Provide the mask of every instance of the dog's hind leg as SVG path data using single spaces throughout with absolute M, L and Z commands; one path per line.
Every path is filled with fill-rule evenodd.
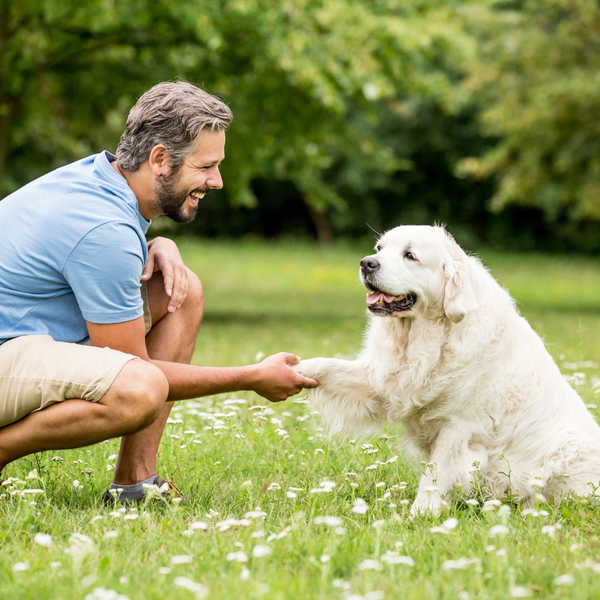
M 458 487 L 467 492 L 472 488 L 474 464 L 483 470 L 487 463 L 487 454 L 481 446 L 471 442 L 471 431 L 466 429 L 455 429 L 451 427 L 440 432 L 435 440 L 430 459 L 425 465 L 425 471 L 420 481 L 416 499 L 411 508 L 411 515 L 429 511 L 435 514 L 440 514 L 443 499 Z

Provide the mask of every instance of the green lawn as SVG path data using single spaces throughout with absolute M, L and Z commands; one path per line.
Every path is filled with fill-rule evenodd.
M 103 509 L 98 498 L 110 480 L 118 445 L 116 440 L 81 450 L 47 453 L 17 461 L 3 475 L 17 478 L 0 499 L 0 598 L 140 598 L 347 599 L 505 598 L 530 596 L 540 598 L 600 598 L 600 509 L 582 502 L 537 506 L 527 512 L 514 507 L 455 505 L 442 518 L 420 517 L 411 522 L 406 519 L 418 477 L 417 467 L 403 456 L 400 431 L 391 429 L 371 438 L 327 443 L 323 438 L 318 418 L 301 398 L 274 406 L 247 392 L 178 403 L 164 437 L 160 459 L 161 473 L 174 479 L 186 495 L 187 505 L 150 505 L 128 510 Z M 364 321 L 364 292 L 357 281 L 358 262 L 370 247 L 318 248 L 310 245 L 196 242 L 180 241 L 186 262 L 199 274 L 205 287 L 206 312 L 193 362 L 201 364 L 230 365 L 254 362 L 259 355 L 285 350 L 307 357 L 320 355 L 352 357 L 360 348 Z M 549 349 L 596 416 L 600 417 L 600 344 L 600 267 L 595 259 L 490 254 L 482 256 L 494 275 L 513 293 L 521 311 L 545 339 Z

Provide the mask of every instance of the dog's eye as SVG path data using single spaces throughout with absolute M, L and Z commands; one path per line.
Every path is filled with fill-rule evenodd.
M 405 258 L 412 261 L 416 261 L 417 259 L 413 253 L 409 251 L 410 252 L 406 252 L 404 256 Z
M 381 251 L 382 248 L 381 245 L 378 244 L 375 249 L 376 249 L 377 252 Z

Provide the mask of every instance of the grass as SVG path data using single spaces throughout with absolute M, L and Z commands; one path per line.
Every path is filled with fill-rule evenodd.
M 0 598 L 183 598 L 356 599 L 501 598 L 530 596 L 540 598 L 600 598 L 600 509 L 585 502 L 542 503 L 527 512 L 514 506 L 454 504 L 443 518 L 406 519 L 418 477 L 418 467 L 401 454 L 401 432 L 392 428 L 366 440 L 324 442 L 317 417 L 300 398 L 274 406 L 247 392 L 178 403 L 161 445 L 160 472 L 174 479 L 186 495 L 187 505 L 148 505 L 128 510 L 102 507 L 98 498 L 110 480 L 118 445 L 115 440 L 80 450 L 45 453 L 19 460 L 3 475 L 17 478 L 0 499 Z M 304 356 L 352 356 L 360 349 L 364 318 L 364 292 L 357 283 L 357 263 L 370 248 L 337 247 L 324 249 L 306 245 L 180 241 L 186 262 L 201 276 L 206 292 L 206 313 L 193 360 L 199 364 L 230 365 L 254 362 L 258 356 L 284 350 Z M 546 340 L 548 348 L 597 418 L 600 377 L 600 321 L 600 267 L 592 259 L 485 254 L 484 261 L 518 301 L 520 309 Z M 367 503 L 367 513 L 353 512 L 358 498 Z M 51 546 L 38 544 L 46 540 L 37 533 L 51 535 Z M 320 524 L 318 516 L 338 517 Z M 447 519 L 445 532 L 433 531 Z

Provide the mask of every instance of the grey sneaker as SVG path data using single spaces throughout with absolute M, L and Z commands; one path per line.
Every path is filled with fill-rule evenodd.
M 139 504 L 147 500 L 154 500 L 163 499 L 171 502 L 185 504 L 185 499 L 182 493 L 170 480 L 166 480 L 157 474 L 153 484 L 148 486 L 135 498 L 121 499 L 118 490 L 106 490 L 102 495 L 102 501 L 105 505 L 110 506 L 117 504 Z

